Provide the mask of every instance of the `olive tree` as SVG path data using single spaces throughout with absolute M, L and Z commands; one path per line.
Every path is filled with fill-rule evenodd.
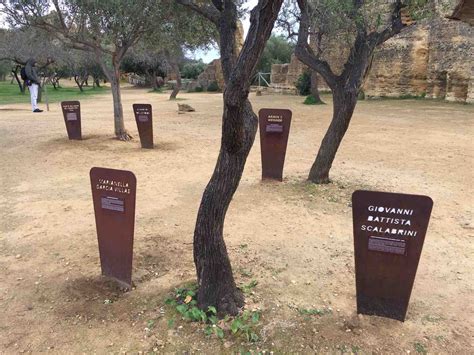
M 185 59 L 185 52 L 195 51 L 197 49 L 204 49 L 209 47 L 215 43 L 217 39 L 217 32 L 215 27 L 209 26 L 209 22 L 203 17 L 186 7 L 174 3 L 170 6 L 170 10 L 173 14 L 172 18 L 164 24 L 156 23 L 155 30 L 147 33 L 141 40 L 141 48 L 152 55 L 161 59 L 162 68 L 169 74 L 173 74 L 176 78 L 176 82 L 170 95 L 170 100 L 176 99 L 181 87 L 181 76 L 180 67 L 183 63 Z
M 407 1 L 395 0 L 391 1 L 381 0 L 296 0 L 300 11 L 299 20 L 298 40 L 295 52 L 297 57 L 311 69 L 320 74 L 332 91 L 333 101 L 333 116 L 329 127 L 322 141 L 316 158 L 311 168 L 308 179 L 315 183 L 329 183 L 329 172 L 343 138 L 349 126 L 357 101 L 359 92 L 370 69 L 375 49 L 383 43 L 401 31 L 404 26 L 402 19 L 402 9 L 407 6 L 407 11 L 421 13 L 426 10 L 427 1 L 419 0 Z M 325 50 L 336 47 L 337 55 L 325 56 Z M 313 40 L 311 44 L 309 38 L 311 34 Z
M 199 209 L 194 232 L 194 259 L 199 287 L 197 295 L 198 305 L 204 309 L 211 305 L 215 306 L 220 314 L 237 314 L 244 301 L 243 293 L 236 287 L 230 262 L 223 237 L 224 222 L 227 210 L 240 181 L 249 152 L 253 144 L 257 129 L 257 117 L 248 98 L 252 75 L 261 56 L 272 30 L 283 0 L 259 0 L 257 5 L 250 12 L 250 27 L 240 52 L 236 37 L 238 30 L 239 5 L 241 1 L 229 0 L 197 1 L 175 0 L 192 9 L 206 18 L 215 26 L 219 34 L 219 44 L 225 87 L 223 96 L 224 106 L 222 118 L 222 132 L 221 145 L 216 165 L 212 176 L 205 189 Z
M 120 65 L 129 48 L 134 45 L 145 32 L 152 29 L 158 17 L 165 21 L 166 16 L 162 16 L 167 10 L 167 6 L 162 6 L 164 1 L 154 0 L 102 0 L 98 1 L 82 0 L 3 0 L 1 9 L 7 16 L 12 25 L 29 26 L 41 29 L 56 37 L 73 48 L 93 53 L 111 85 L 113 100 L 115 136 L 121 140 L 128 140 L 132 138 L 125 129 L 120 87 Z
M 57 58 L 61 56 L 64 50 L 63 46 L 46 33 L 33 28 L 24 27 L 9 29 L 0 29 L 0 60 L 10 66 L 12 76 L 17 83 L 21 93 L 25 93 L 25 86 L 20 77 L 20 68 L 25 65 L 28 59 L 33 57 L 37 60 L 39 67 L 43 70 L 49 65 L 56 61 Z

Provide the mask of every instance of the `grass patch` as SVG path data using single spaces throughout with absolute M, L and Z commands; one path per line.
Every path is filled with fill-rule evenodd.
M 49 103 L 59 102 L 69 100 L 80 100 L 97 95 L 108 93 L 111 89 L 102 87 L 101 88 L 85 87 L 83 93 L 76 87 L 66 87 L 55 89 L 51 85 L 47 85 L 47 92 Z M 15 83 L 11 85 L 9 81 L 0 82 L 0 105 L 23 103 L 30 103 L 30 96 L 27 88 L 24 94 L 20 93 L 18 85 Z M 41 104 L 45 104 L 45 97 L 43 91 L 43 98 Z

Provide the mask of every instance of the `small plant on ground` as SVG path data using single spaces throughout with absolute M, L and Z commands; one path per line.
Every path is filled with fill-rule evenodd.
M 422 343 L 419 342 L 415 342 L 414 345 L 415 351 L 420 354 L 427 354 L 427 351 L 425 347 Z
M 316 309 L 297 308 L 298 313 L 301 315 L 307 315 L 305 316 L 315 315 L 322 316 L 331 313 L 331 310 L 329 309 L 320 309 L 314 308 Z
M 321 100 L 318 100 L 312 95 L 308 95 L 310 96 L 307 96 L 303 103 L 303 104 L 308 105 L 322 105 L 326 104 Z
M 256 280 L 252 280 L 249 284 L 245 285 L 242 286 L 241 289 L 243 293 L 247 295 L 251 293 L 254 288 L 258 285 L 258 282 Z
M 165 303 L 174 308 L 184 321 L 201 323 L 205 325 L 204 332 L 207 336 L 215 335 L 222 340 L 225 336 L 226 332 L 233 335 L 245 337 L 248 342 L 257 342 L 259 338 L 256 332 L 256 327 L 260 319 L 260 312 L 245 310 L 237 317 L 232 317 L 227 316 L 220 320 L 217 315 L 216 307 L 210 306 L 205 310 L 198 308 L 196 299 L 197 285 L 193 284 L 175 290 L 172 296 L 166 299 Z M 242 288 L 250 289 L 256 286 L 257 282 L 253 281 L 248 285 Z M 168 327 L 172 328 L 175 324 L 175 318 L 168 320 Z

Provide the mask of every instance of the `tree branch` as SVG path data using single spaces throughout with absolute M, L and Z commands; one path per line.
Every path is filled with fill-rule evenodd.
M 177 4 L 179 4 L 187 7 L 198 13 L 206 18 L 217 26 L 218 26 L 220 18 L 220 13 L 217 6 L 216 8 L 215 4 L 214 7 L 206 4 L 200 5 L 196 4 L 194 1 L 190 0 L 175 0 Z
M 284 0 L 259 0 L 258 4 L 252 9 L 250 19 L 250 27 L 246 38 L 231 74 L 228 86 L 233 89 L 225 91 L 227 102 L 238 105 L 242 103 L 241 98 L 236 95 L 248 95 L 247 89 L 250 84 L 250 80 L 259 59 L 272 30 L 282 4 Z
M 337 77 L 333 72 L 329 64 L 325 61 L 318 58 L 308 43 L 309 35 L 309 29 L 310 25 L 309 21 L 308 4 L 306 0 L 298 0 L 298 5 L 301 12 L 301 17 L 297 44 L 295 49 L 295 53 L 299 60 L 311 68 L 319 73 L 330 87 L 332 90 L 336 85 Z
M 394 6 L 394 9 L 392 13 L 391 24 L 385 29 L 382 32 L 373 34 L 373 38 L 369 39 L 375 42 L 375 46 L 378 46 L 397 34 L 402 30 L 404 26 L 402 22 L 401 15 L 401 10 L 403 6 L 400 0 L 397 0 Z

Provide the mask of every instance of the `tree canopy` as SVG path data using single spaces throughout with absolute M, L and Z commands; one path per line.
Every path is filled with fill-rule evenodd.
M 281 35 L 272 35 L 268 41 L 266 45 L 261 58 L 256 69 L 258 72 L 271 73 L 271 66 L 274 64 L 280 64 L 289 63 L 295 47 L 294 43 L 289 42 L 287 38 Z

